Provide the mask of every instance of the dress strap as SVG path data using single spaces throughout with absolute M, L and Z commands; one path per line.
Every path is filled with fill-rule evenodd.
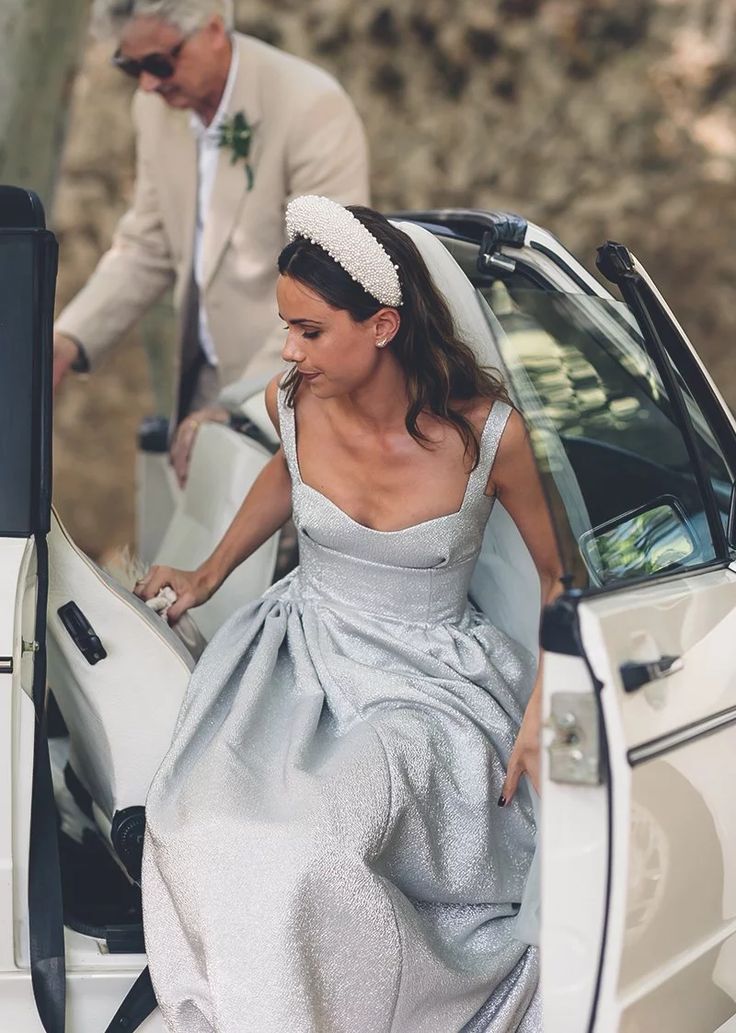
M 477 494 L 477 489 L 484 490 L 491 472 L 501 438 L 512 410 L 511 406 L 499 399 L 494 402 L 489 412 L 480 440 L 480 454 L 478 464 L 471 474 L 467 485 L 467 499 Z
M 282 446 L 287 461 L 293 484 L 300 480 L 296 448 L 296 434 L 295 411 L 294 407 L 286 402 L 286 392 L 281 381 L 277 393 L 277 398 L 279 421 L 279 427 Z

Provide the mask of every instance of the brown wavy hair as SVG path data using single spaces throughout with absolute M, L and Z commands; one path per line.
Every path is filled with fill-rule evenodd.
M 417 425 L 419 414 L 427 412 L 455 428 L 463 441 L 466 455 L 471 455 L 473 468 L 477 466 L 480 454 L 480 434 L 456 404 L 479 397 L 511 403 L 503 381 L 497 370 L 480 366 L 472 349 L 458 335 L 447 303 L 435 286 L 424 261 L 413 241 L 378 212 L 362 206 L 347 207 L 382 245 L 399 271 L 403 303 L 397 310 L 400 316 L 400 327 L 391 342 L 391 348 L 405 376 L 409 401 L 405 422 L 408 433 L 425 448 L 432 443 Z M 302 237 L 298 237 L 281 251 L 278 261 L 279 272 L 301 282 L 333 307 L 347 311 L 355 322 L 364 322 L 384 307 L 359 284 L 318 245 Z M 297 368 L 293 366 L 284 382 L 287 404 L 292 406 L 302 378 Z

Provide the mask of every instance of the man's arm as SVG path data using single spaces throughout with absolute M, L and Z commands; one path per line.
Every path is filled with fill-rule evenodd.
M 133 117 L 136 128 L 137 150 L 137 171 L 133 204 L 121 219 L 116 229 L 111 247 L 102 257 L 88 282 L 57 318 L 55 329 L 55 347 L 62 362 L 68 358 L 67 369 L 78 353 L 77 344 L 81 345 L 88 360 L 92 363 L 121 337 L 130 327 L 173 282 L 174 272 L 168 240 L 162 222 L 151 166 L 152 157 L 143 141 L 140 126 L 140 109 L 142 98 L 137 94 L 133 102 Z

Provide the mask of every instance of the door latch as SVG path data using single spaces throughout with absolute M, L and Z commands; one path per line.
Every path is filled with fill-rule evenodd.
M 685 664 L 680 656 L 664 655 L 655 660 L 644 662 L 628 661 L 620 665 L 620 672 L 625 692 L 630 693 L 635 691 L 651 682 L 664 679 L 682 670 Z
M 600 762 L 600 734 L 596 702 L 593 695 L 563 692 L 558 692 L 551 695 L 551 709 L 548 725 L 553 729 L 553 737 L 548 747 L 551 780 L 560 783 L 596 785 L 601 783 Z

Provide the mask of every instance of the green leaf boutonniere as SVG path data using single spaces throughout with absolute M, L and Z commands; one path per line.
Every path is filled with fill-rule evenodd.
M 239 111 L 233 116 L 220 124 L 218 146 L 222 148 L 228 148 L 231 152 L 231 165 L 242 159 L 245 163 L 245 169 L 247 180 L 247 189 L 252 190 L 254 179 L 253 170 L 248 160 L 253 133 L 253 129 L 248 122 L 243 111 Z

